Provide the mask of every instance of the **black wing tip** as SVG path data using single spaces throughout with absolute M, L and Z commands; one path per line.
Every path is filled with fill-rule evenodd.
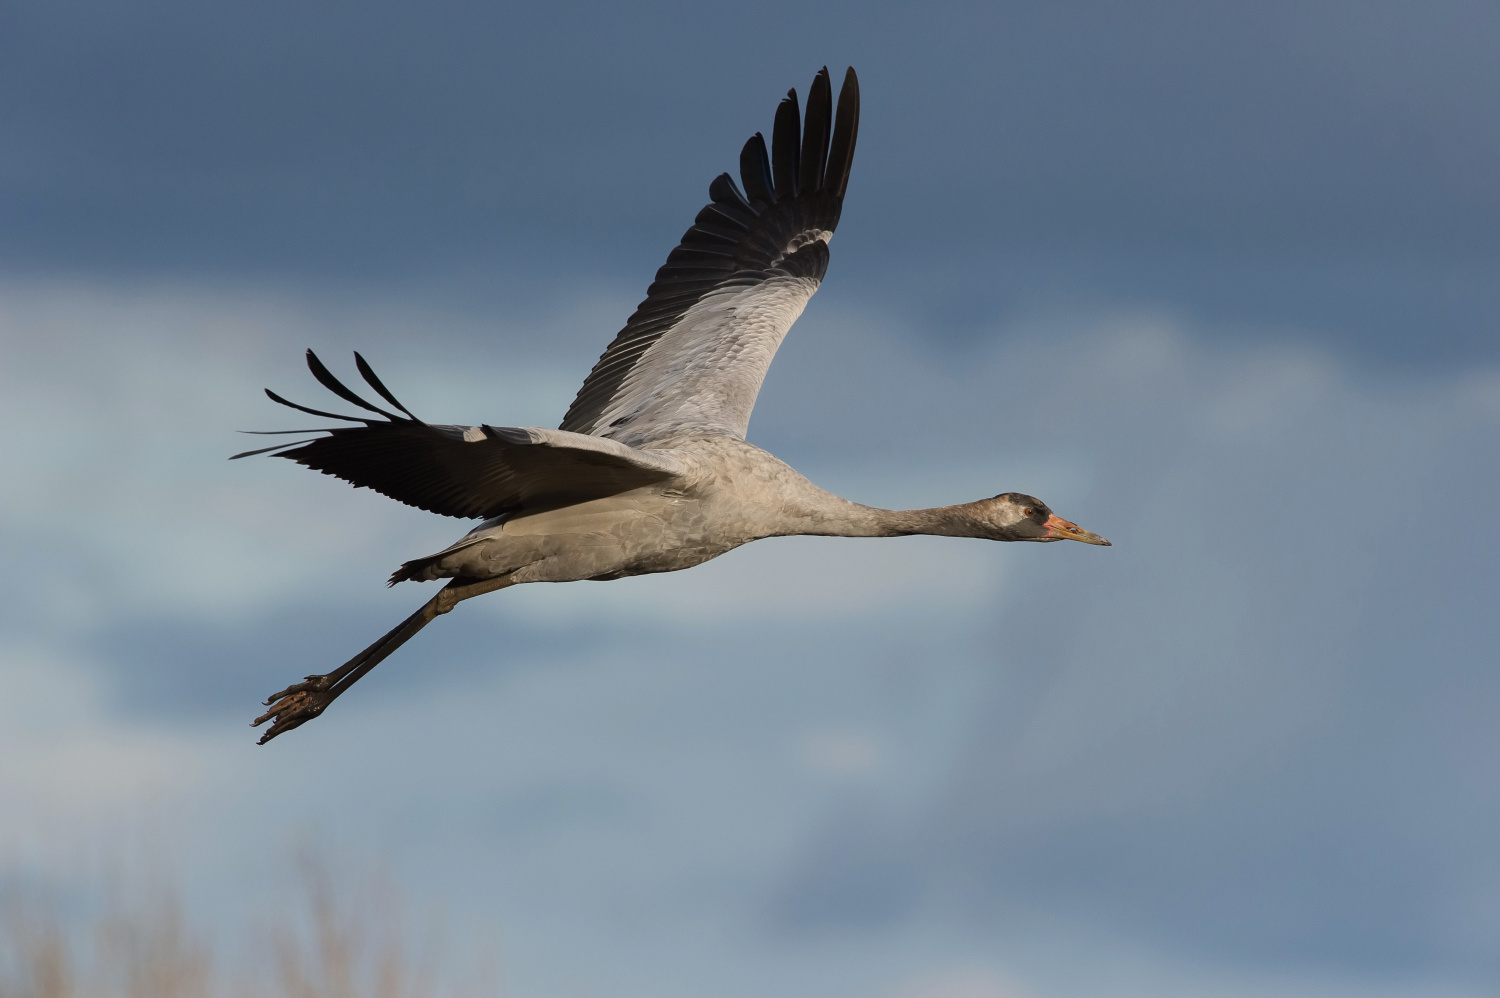
M 776 202 L 770 159 L 764 136 L 758 131 L 745 142 L 740 155 L 741 180 L 746 194 L 752 205 L 766 206 Z
M 771 155 L 775 194 L 778 200 L 786 200 L 798 197 L 800 186 L 798 174 L 801 156 L 801 114 L 795 89 L 791 89 L 778 104 L 774 118 Z
M 769 147 L 761 131 L 748 138 L 740 153 L 740 179 L 744 192 L 743 202 L 759 210 L 802 194 L 828 192 L 840 200 L 846 188 L 858 128 L 859 104 L 858 75 L 852 66 L 847 67 L 838 97 L 837 110 L 833 108 L 831 75 L 826 65 L 819 69 L 809 90 L 804 131 L 797 90 L 791 87 L 778 103 Z M 712 200 L 722 202 L 732 199 L 733 180 L 724 175 L 709 186 Z M 727 178 L 728 183 L 715 190 Z
M 846 191 L 857 139 L 860 111 L 860 96 L 858 78 L 854 67 L 848 66 L 839 93 L 825 176 L 825 186 L 834 198 L 841 200 Z
M 421 422 L 403 404 L 399 402 L 378 377 L 371 366 L 359 352 L 355 350 L 354 354 L 357 370 L 366 381 L 382 398 L 414 421 Z
M 228 460 L 236 460 L 247 457 L 279 451 L 284 449 L 297 447 L 310 442 L 316 437 L 311 439 L 280 443 L 269 447 L 255 449 L 235 454 L 229 457 Z M 274 456 L 289 456 L 284 454 L 277 454 Z
M 308 349 L 306 356 L 308 366 L 312 374 L 324 387 L 349 403 L 378 414 L 394 422 L 402 421 L 400 416 L 373 405 L 339 381 L 319 359 L 312 350 Z
M 354 417 L 313 409 L 290 401 L 268 388 L 263 390 L 269 399 L 277 403 L 318 417 L 337 419 L 343 421 L 369 424 L 373 421 L 360 417 Z
M 732 204 L 740 208 L 754 211 L 747 197 L 742 193 L 731 175 L 726 172 L 721 174 L 712 181 L 709 188 L 710 199 L 716 204 Z
M 816 74 L 808 92 L 802 138 L 801 160 L 799 172 L 801 188 L 804 193 L 815 194 L 825 189 L 825 175 L 832 121 L 832 96 L 826 65 Z

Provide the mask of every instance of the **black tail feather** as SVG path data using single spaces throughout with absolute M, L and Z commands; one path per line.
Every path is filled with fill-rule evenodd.
M 387 582 L 388 588 L 405 581 L 424 581 L 419 577 L 425 569 L 440 559 L 447 551 L 437 555 L 429 556 L 405 562 L 396 570 L 392 574 Z

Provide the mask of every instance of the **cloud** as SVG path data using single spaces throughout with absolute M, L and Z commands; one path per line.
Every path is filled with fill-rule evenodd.
M 0 646 L 0 787 L 0 883 L 23 886 L 47 883 L 75 892 L 86 885 L 97 887 L 104 870 L 116 869 L 161 846 L 160 826 L 170 827 L 185 803 L 207 792 L 222 775 L 223 758 L 191 734 L 116 715 L 111 709 L 108 680 L 94 662 L 71 660 L 58 644 L 14 639 L 12 626 Z
M 94 4 L 22 5 L 13 16 L 5 182 L 13 253 L 121 263 L 145 255 L 181 266 L 199 252 L 221 261 L 367 264 L 380 256 L 409 262 L 494 247 L 497 233 L 544 234 L 565 218 L 610 239 L 651 224 L 684 193 L 696 198 L 752 131 L 767 129 L 771 98 L 827 62 L 858 65 L 867 91 L 861 188 L 895 233 L 993 246 L 995 237 L 1202 243 L 1259 242 L 1291 247 L 1419 243 L 1430 251 L 1495 247 L 1489 178 L 1500 150 L 1494 140 L 1494 13 L 1474 4 L 1276 4 L 1244 10 L 1163 3 L 1085 18 L 1018 5 L 947 4 L 916 19 L 897 9 L 771 7 L 752 25 L 726 11 L 666 8 L 409 12 L 398 7 L 203 11 L 174 3 L 148 4 L 124 21 Z
M 966 967 L 943 970 L 924 975 L 909 982 L 894 992 L 892 998 L 1033 998 L 1033 993 L 991 969 Z
M 34 573 L 19 590 L 54 592 L 44 609 L 82 622 L 96 615 L 216 616 L 225 621 L 266 612 L 293 593 L 340 592 L 363 571 L 368 591 L 400 561 L 447 546 L 468 524 L 436 518 L 270 458 L 228 463 L 228 453 L 259 441 L 235 435 L 236 428 L 318 425 L 319 419 L 287 413 L 263 399 L 262 384 L 321 405 L 321 389 L 300 369 L 300 346 L 347 338 L 369 309 L 352 305 L 341 315 L 293 298 L 247 292 L 107 291 L 64 285 L 11 286 L 0 309 L 0 332 L 11 363 L 0 377 L 0 419 L 29 431 L 8 436 L 0 456 L 11 470 L 3 485 L 5 528 L 17 560 L 31 560 Z M 955 607 L 983 599 L 996 569 L 992 551 L 936 540 L 883 543 L 834 542 L 840 555 L 831 559 L 827 540 L 801 539 L 766 543 L 707 566 L 690 581 L 673 575 L 607 587 L 538 587 L 511 597 L 525 613 L 555 620 L 584 614 L 669 616 L 698 621 L 772 614 L 809 617 L 871 612 L 878 606 Z M 570 396 L 574 386 L 547 373 L 546 364 L 499 358 L 484 373 L 460 363 L 440 372 L 432 359 L 401 362 L 389 379 L 415 410 L 436 419 L 548 425 Z M 451 342 L 466 335 L 452 315 L 408 314 L 409 325 Z M 387 326 L 366 333 L 366 353 L 398 335 Z M 411 602 L 412 586 L 385 601 Z
M 276 418 L 259 387 L 294 390 L 302 345 L 368 346 L 406 402 L 432 418 L 536 419 L 566 402 L 568 340 L 490 364 L 522 330 L 501 314 L 488 347 L 449 370 L 445 343 L 479 343 L 472 319 L 442 306 L 224 289 L 10 285 L 0 310 L 5 418 L 34 432 L 7 437 L 0 531 L 13 572 L 5 586 L 7 723 L 6 834 L 21 837 L 27 808 L 109 828 L 136 797 L 155 797 L 206 917 L 234 920 L 269 846 L 312 824 L 349 849 L 378 850 L 461 912 L 504 922 L 525 991 L 558 991 L 576 967 L 626 994 L 698 994 L 732 977 L 745 995 L 995 985 L 1012 973 L 1037 995 L 1084 993 L 1123 980 L 1144 993 L 1357 993 L 1372 974 L 1455 989 L 1492 979 L 1495 810 L 1489 794 L 1498 688 L 1489 675 L 1497 533 L 1485 505 L 1499 477 L 1490 445 L 1500 419 L 1500 372 L 1368 372 L 1310 346 L 1225 339 L 1167 311 L 1047 315 L 993 329 L 960 351 L 934 348 L 897 321 L 831 307 L 806 318 L 772 372 L 751 434 L 816 480 L 863 501 L 899 506 L 960 501 L 1006 489 L 1030 490 L 1116 547 L 815 539 L 758 543 L 689 573 L 589 586 L 527 587 L 445 618 L 307 728 L 258 750 L 242 721 L 270 688 L 338 662 L 408 610 L 417 593 L 380 586 L 392 563 L 446 542 L 456 526 L 276 461 L 226 463 L 233 429 Z M 1006 968 L 996 979 L 945 978 L 944 967 Z M 559 329 L 578 314 L 570 302 L 541 317 Z M 423 328 L 433 350 L 402 336 Z
M 916 316 L 925 336 L 972 337 L 1002 314 L 1079 305 L 1193 307 L 1223 329 L 1292 325 L 1363 357 L 1460 365 L 1476 355 L 1494 359 L 1497 164 L 1494 11 L 1458 0 L 1428 4 L 1327 2 L 1227 8 L 1160 2 L 1078 16 L 1022 4 L 949 3 L 915 17 L 897 6 L 772 4 L 751 25 L 729 8 L 459 8 L 418 13 L 395 6 L 203 8 L 168 1 L 139 5 L 128 19 L 95 2 L 12 4 L 0 112 L 8 142 L 0 160 L 0 259 L 13 273 L 131 274 L 155 281 L 253 274 L 284 282 L 423 285 L 429 294 L 510 308 L 545 287 L 626 281 L 636 296 L 748 135 L 768 129 L 774 98 L 824 64 L 858 66 L 866 88 L 860 153 L 834 271 L 887 311 Z
M 1445 928 L 1479 917 L 1468 888 L 1442 889 L 1480 861 L 1470 828 L 1494 828 L 1500 813 L 1474 796 L 1474 770 L 1454 759 L 1494 759 L 1495 739 L 1457 719 L 1474 696 L 1492 702 L 1484 651 L 1496 637 L 1486 606 L 1500 534 L 1482 511 L 1500 476 L 1492 451 L 1494 371 L 1406 382 L 1357 375 L 1317 351 L 1293 347 L 1217 351 L 1158 320 L 1114 322 L 1065 340 L 1018 332 L 996 343 L 990 356 L 941 388 L 901 364 L 929 408 L 921 424 L 967 428 L 929 446 L 951 457 L 981 451 L 987 427 L 1003 421 L 1009 439 L 1088 455 L 1091 467 L 1077 517 L 1117 543 L 1103 558 L 1052 550 L 1009 554 L 1005 606 L 986 643 L 996 676 L 971 741 L 931 796 L 899 803 L 886 820 L 833 824 L 799 869 L 818 871 L 793 888 L 789 909 L 820 921 L 862 923 L 872 883 L 908 881 L 907 915 L 938 912 L 963 923 L 1038 904 L 1246 960 L 1316 960 L 1413 968 L 1490 966 L 1495 951 L 1479 934 Z M 1447 727 L 1455 743 L 1431 742 L 1431 723 Z M 889 416 L 894 433 L 919 421 Z

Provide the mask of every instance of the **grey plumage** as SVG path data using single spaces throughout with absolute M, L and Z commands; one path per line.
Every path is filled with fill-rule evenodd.
M 707 205 L 657 275 L 644 300 L 595 365 L 558 429 L 428 424 L 412 415 L 357 353 L 359 375 L 391 409 L 376 406 L 342 383 L 308 350 L 307 363 L 315 378 L 334 395 L 374 416 L 346 416 L 309 408 L 266 392 L 277 403 L 351 424 L 235 457 L 270 452 L 434 513 L 485 520 L 451 547 L 401 565 L 389 582 L 453 580 L 417 613 L 338 670 L 289 687 L 272 697 L 257 724 L 272 720 L 262 743 L 319 715 L 333 699 L 422 627 L 466 598 L 520 583 L 610 579 L 690 568 L 756 538 L 796 534 L 875 537 L 923 533 L 1005 540 L 1108 542 L 1058 517 L 1034 497 L 1012 493 L 957 506 L 899 512 L 863 506 L 826 492 L 745 438 L 756 396 L 776 350 L 827 272 L 829 242 L 840 216 L 858 131 L 858 80 L 849 69 L 835 111 L 826 67 L 810 89 L 805 120 L 799 116 L 795 90 L 777 108 L 771 153 L 757 132 L 740 153 L 741 192 L 726 174 L 714 180 Z

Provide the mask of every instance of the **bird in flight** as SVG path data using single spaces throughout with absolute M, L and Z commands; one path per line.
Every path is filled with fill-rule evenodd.
M 272 400 L 307 413 L 356 425 L 290 433 L 325 434 L 234 456 L 271 453 L 433 513 L 483 521 L 445 550 L 401 564 L 389 582 L 450 580 L 418 611 L 342 666 L 274 693 L 254 727 L 270 721 L 261 744 L 320 715 L 330 703 L 423 627 L 464 600 L 521 583 L 605 580 L 691 568 L 757 538 L 794 535 L 881 537 L 923 534 L 1014 541 L 1110 543 L 1053 513 L 1039 498 L 1010 492 L 960 505 L 899 511 L 862 506 L 821 489 L 776 457 L 744 440 L 755 399 L 777 347 L 822 281 L 848 182 L 859 125 L 859 88 L 855 71 L 848 69 L 835 107 L 827 68 L 815 75 L 803 118 L 794 89 L 777 106 L 769 151 L 760 132 L 746 141 L 739 158 L 740 185 L 723 173 L 709 184 L 710 199 L 656 275 L 647 295 L 588 375 L 558 428 L 441 425 L 424 422 L 402 405 L 357 352 L 356 370 L 388 408 L 375 405 L 339 381 L 310 350 L 305 358 L 314 377 L 334 395 L 374 416 L 349 416 L 307 408 L 266 390 Z

